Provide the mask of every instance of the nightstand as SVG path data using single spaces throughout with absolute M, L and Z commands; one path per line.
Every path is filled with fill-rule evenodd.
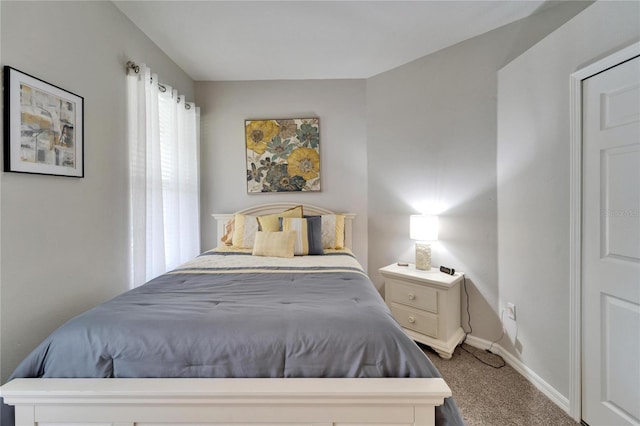
M 454 275 L 444 274 L 434 267 L 430 270 L 417 270 L 413 264 L 406 266 L 399 266 L 395 263 L 379 269 L 385 280 L 385 300 L 395 318 L 409 337 L 416 341 L 432 347 L 441 357 L 447 359 L 451 357 L 455 348 L 463 339 L 465 334 L 460 324 L 460 286 L 463 279 L 463 274 L 458 272 Z

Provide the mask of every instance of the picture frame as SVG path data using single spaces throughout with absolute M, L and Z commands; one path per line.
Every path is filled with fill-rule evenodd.
M 279 119 L 255 119 L 245 120 L 246 176 L 248 194 L 260 193 L 305 192 L 315 192 L 320 191 L 320 148 L 319 117 L 311 118 Z
M 4 171 L 8 172 L 63 176 L 84 178 L 84 98 L 78 95 L 11 67 L 4 66 Z

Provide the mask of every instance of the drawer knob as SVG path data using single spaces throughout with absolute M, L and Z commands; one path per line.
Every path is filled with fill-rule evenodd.
M 412 324 L 415 323 L 415 318 L 413 316 L 409 316 L 408 318 L 408 322 Z
M 415 295 L 413 293 L 409 293 L 408 296 L 409 300 L 415 300 Z

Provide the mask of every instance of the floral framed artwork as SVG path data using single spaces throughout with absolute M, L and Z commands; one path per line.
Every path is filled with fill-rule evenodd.
M 68 91 L 8 66 L 4 66 L 4 123 L 4 170 L 8 172 L 27 173 L 79 177 L 84 177 L 84 142 L 83 134 L 84 98 Z
M 247 189 L 248 193 L 320 191 L 320 157 L 319 118 L 314 118 L 300 119 L 245 120 L 245 128 Z

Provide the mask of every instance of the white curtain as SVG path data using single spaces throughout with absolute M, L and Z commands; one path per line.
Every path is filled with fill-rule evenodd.
M 131 69 L 127 75 L 128 93 L 128 134 L 130 175 L 130 213 L 131 287 L 138 286 L 192 258 L 200 252 L 199 215 L 199 109 L 170 87 L 158 84 L 158 77 L 142 64 L 137 74 Z

